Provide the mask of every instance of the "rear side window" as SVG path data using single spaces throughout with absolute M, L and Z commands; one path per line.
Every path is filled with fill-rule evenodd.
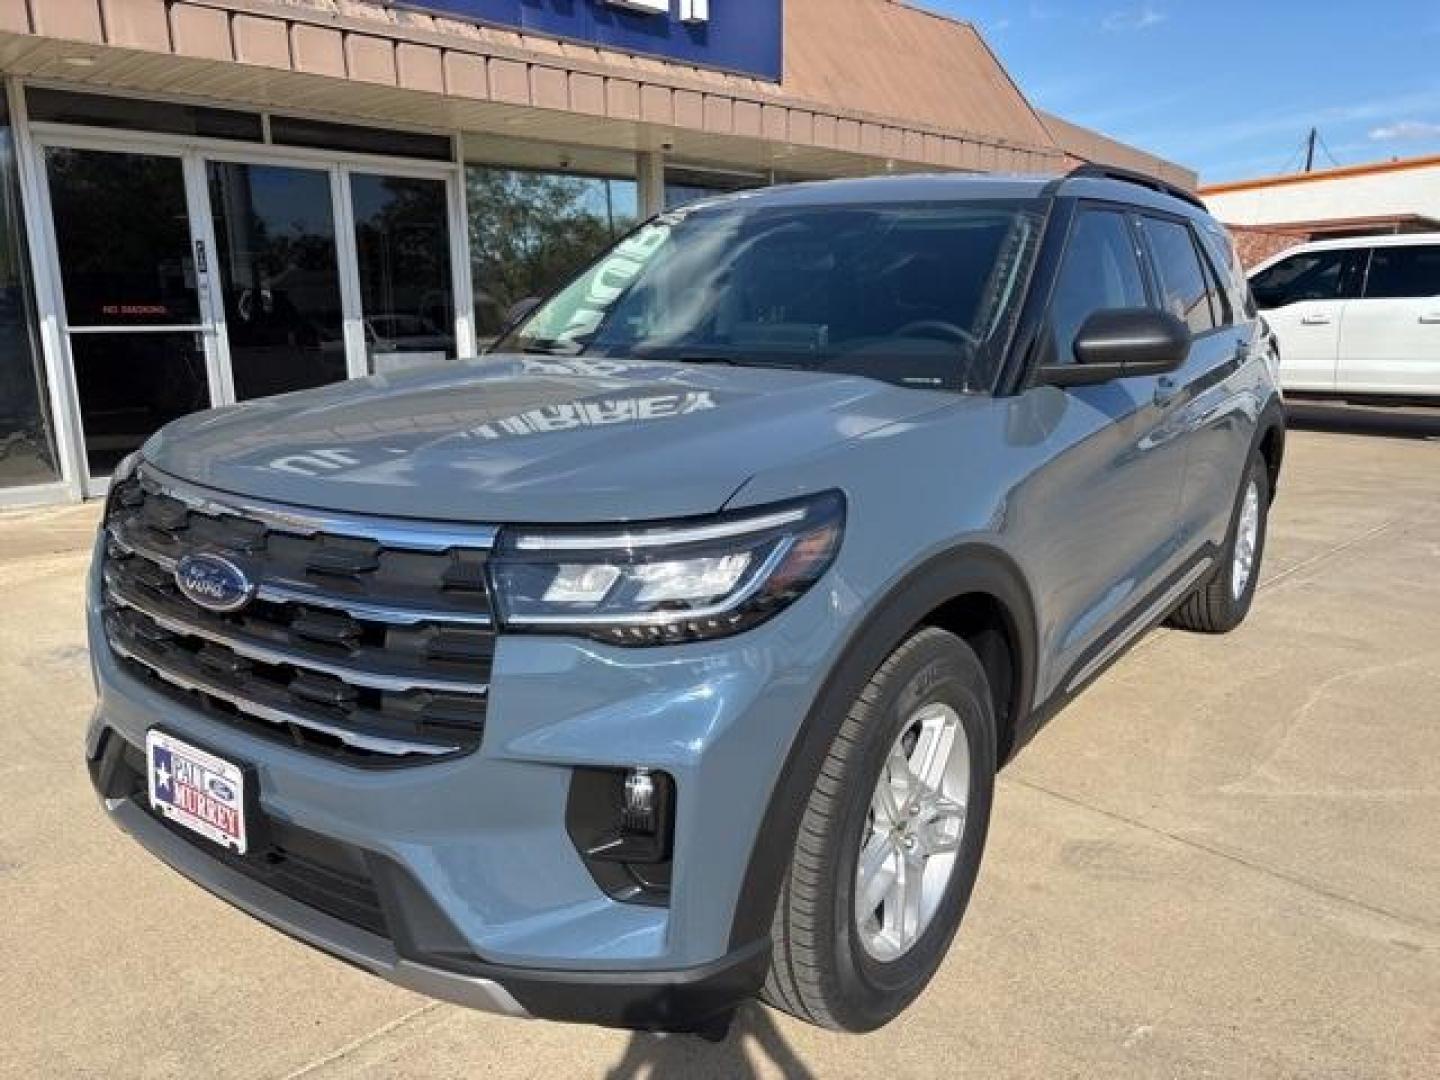
M 1218 227 L 1206 224 L 1198 228 L 1196 233 L 1208 270 L 1213 273 L 1218 283 L 1217 295 L 1221 303 L 1217 310 L 1222 313 L 1222 322 L 1229 324 L 1243 312 L 1245 317 L 1253 317 L 1256 313 L 1245 276 L 1236 251 L 1227 232 Z
M 1189 227 L 1182 223 L 1152 218 L 1142 218 L 1143 227 L 1149 242 L 1162 293 L 1162 306 L 1184 321 L 1193 333 L 1203 333 L 1216 327 L 1211 281 L 1204 272 Z
M 1106 210 L 1082 209 L 1076 219 L 1056 281 L 1050 309 L 1050 363 L 1065 364 L 1074 362 L 1073 344 L 1080 328 L 1090 315 L 1099 310 L 1146 307 L 1148 301 L 1129 223 L 1122 213 Z
M 1252 291 L 1260 309 L 1268 310 L 1307 300 L 1335 300 L 1353 295 L 1361 253 L 1353 250 L 1341 249 L 1299 253 L 1288 257 L 1258 273 L 1251 280 Z
M 1227 288 L 1222 283 L 1211 256 L 1203 242 L 1199 250 L 1203 271 L 1210 296 L 1212 312 L 1217 325 L 1228 326 L 1233 322 L 1231 305 Z
M 1378 247 L 1373 250 L 1364 293 L 1366 298 L 1414 298 L 1440 295 L 1440 246 L 1434 245 L 1397 247 Z

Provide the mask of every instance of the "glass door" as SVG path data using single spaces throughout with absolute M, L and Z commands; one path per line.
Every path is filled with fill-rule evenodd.
M 184 159 L 176 154 L 44 145 L 42 149 L 63 303 L 63 324 L 78 400 L 86 494 L 98 494 L 116 464 L 166 422 L 218 402 L 212 383 L 214 341 L 202 246 L 196 244 L 191 229 L 193 202 Z
M 345 379 L 348 371 L 344 327 L 344 309 L 337 245 L 332 169 L 211 160 L 206 167 L 218 279 L 233 395 L 236 401 L 318 386 Z
M 469 337 L 469 310 L 453 225 L 460 213 L 454 177 L 443 170 L 371 167 L 297 153 L 251 156 L 147 140 L 145 150 L 105 136 L 43 133 L 38 139 L 53 232 L 54 273 L 62 294 L 62 328 L 75 390 L 85 493 L 100 494 L 116 464 L 165 423 L 200 409 L 337 382 L 349 376 L 389 372 L 455 359 L 458 340 Z
M 442 178 L 353 171 L 348 174 L 353 225 L 366 373 L 378 374 L 439 363 L 456 358 L 456 315 L 450 222 L 450 182 Z

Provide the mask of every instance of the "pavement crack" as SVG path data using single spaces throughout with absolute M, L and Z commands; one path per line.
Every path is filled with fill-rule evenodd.
M 283 1080 L 291 1080 L 310 1075 L 327 1066 L 342 1060 L 370 1043 L 395 1031 L 424 1015 L 442 1007 L 445 1003 L 438 1001 L 430 1001 L 386 1023 L 340 1047 L 286 1074 Z
M 1272 588 L 1310 568 L 1365 542 L 1401 523 L 1401 519 L 1395 518 L 1386 521 L 1333 547 L 1329 548 L 1276 573 L 1260 583 L 1258 589 L 1262 591 Z
M 1301 889 L 1312 894 L 1398 923 L 1408 928 L 1440 932 L 1440 924 L 1417 915 L 1394 911 L 1336 890 L 1309 879 L 1268 866 L 1227 850 L 1124 814 L 1088 803 L 1083 800 L 1015 776 L 1008 776 L 1008 782 L 1160 837 L 1240 866 L 1254 872 Z

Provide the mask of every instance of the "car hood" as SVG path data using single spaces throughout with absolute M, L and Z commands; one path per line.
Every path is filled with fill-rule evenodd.
M 898 387 L 865 378 L 766 368 L 519 356 L 496 356 L 425 371 L 378 376 L 196 414 L 166 427 L 145 446 L 144 458 L 164 472 L 220 491 L 319 509 L 466 522 L 563 522 L 637 520 L 714 512 L 754 473 L 954 402 L 952 393 Z

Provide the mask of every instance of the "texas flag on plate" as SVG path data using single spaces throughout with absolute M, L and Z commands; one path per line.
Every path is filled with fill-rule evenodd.
M 247 851 L 245 811 L 245 777 L 241 767 L 153 728 L 147 733 L 148 789 L 152 808 L 170 820 L 240 854 Z

